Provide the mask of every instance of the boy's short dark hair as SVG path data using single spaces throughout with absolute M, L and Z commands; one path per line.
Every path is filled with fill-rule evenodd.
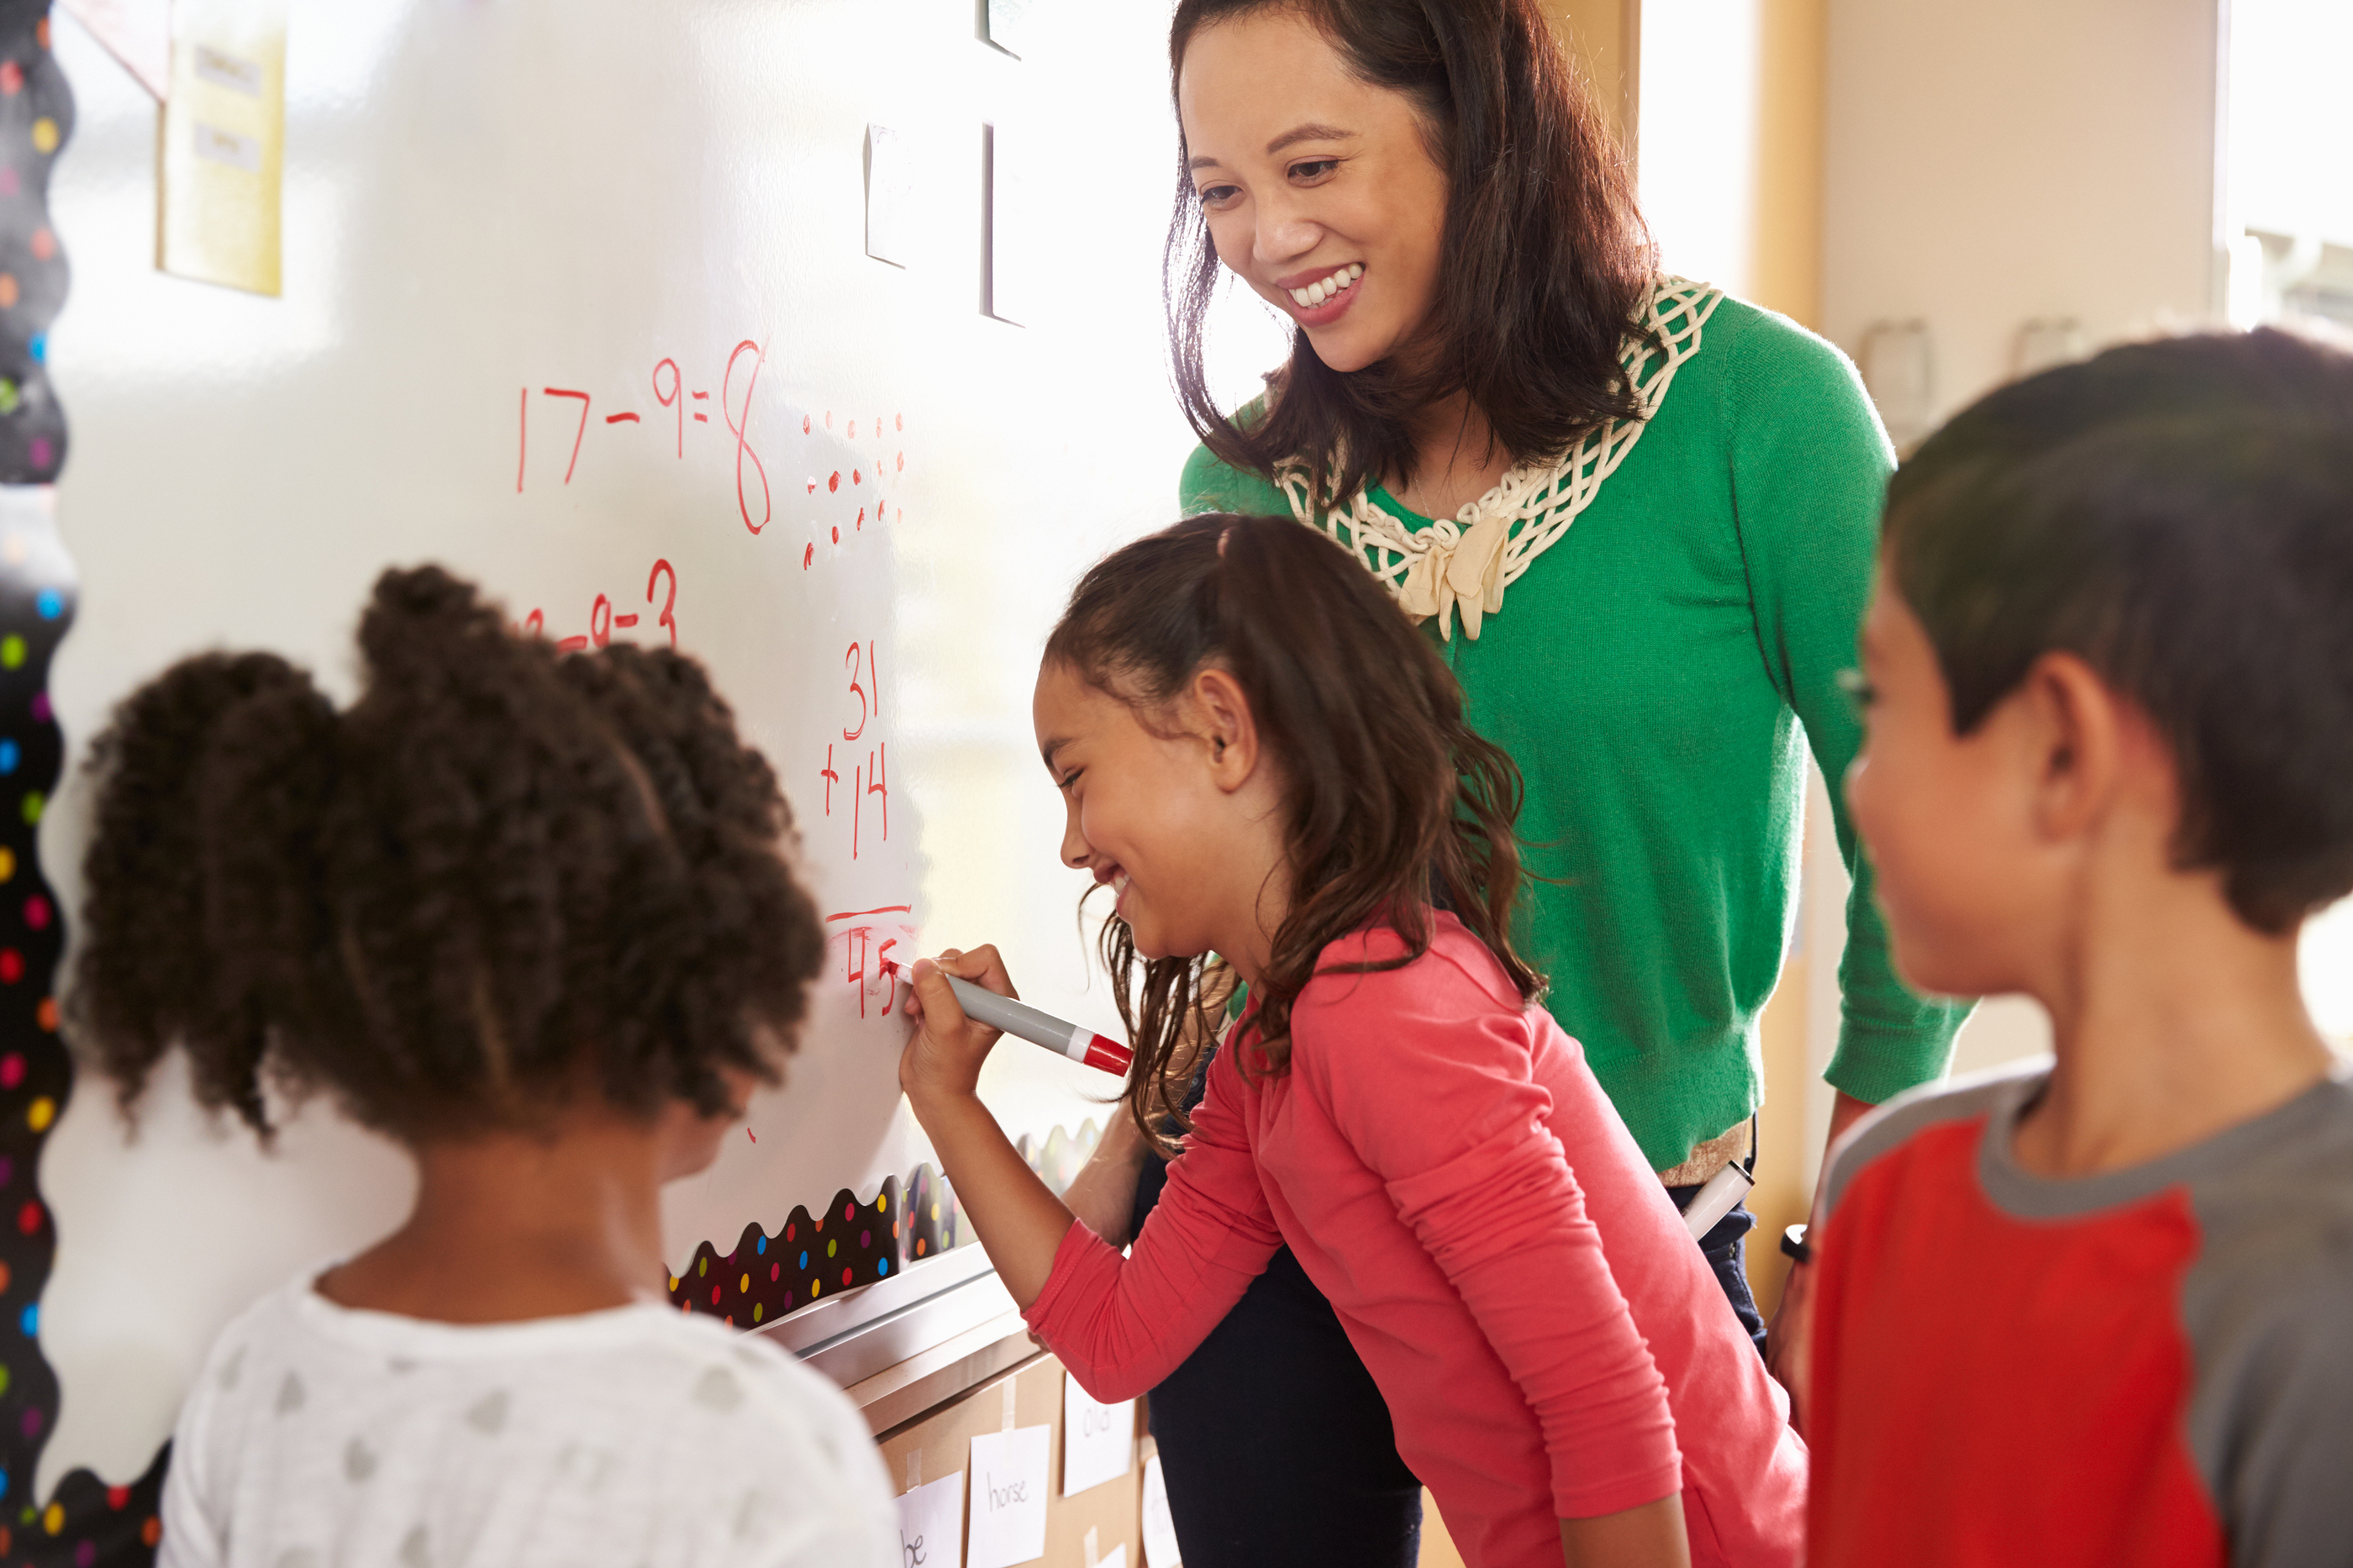
M 1897 589 L 1926 627 L 1949 689 L 1955 731 L 1970 732 L 2048 650 L 2073 651 L 2150 717 L 2172 746 L 2182 794 L 2175 863 L 2221 869 L 2233 910 L 2253 928 L 2276 934 L 2353 889 L 2353 357 L 2266 329 L 2130 345 L 2005 386 L 1977 403 L 1931 437 L 1892 479 L 1883 550 Z

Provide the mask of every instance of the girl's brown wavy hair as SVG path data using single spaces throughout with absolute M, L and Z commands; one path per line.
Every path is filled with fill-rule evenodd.
M 1550 459 L 1609 417 L 1641 417 L 1618 357 L 1627 334 L 1648 335 L 1634 319 L 1656 265 L 1624 159 L 1578 83 L 1536 0 L 1178 0 L 1170 26 L 1172 95 L 1191 41 L 1203 27 L 1270 10 L 1291 10 L 1318 26 L 1361 80 L 1404 94 L 1414 105 L 1430 153 L 1449 179 L 1441 273 L 1427 331 L 1429 363 L 1410 368 L 1391 359 L 1344 374 L 1319 360 L 1304 331 L 1295 330 L 1290 360 L 1269 376 L 1268 411 L 1245 427 L 1217 408 L 1204 369 L 1205 325 L 1221 268 L 1180 138 L 1177 192 L 1163 269 L 1174 378 L 1185 415 L 1213 454 L 1232 468 L 1270 476 L 1284 458 L 1307 462 L 1317 497 L 1347 497 L 1371 478 L 1405 481 L 1415 469 L 1410 418 L 1431 404 L 1465 391 L 1487 418 L 1495 439 L 1515 460 Z
M 1239 1065 L 1254 1077 L 1278 1076 L 1289 1068 L 1291 1009 L 1315 974 L 1398 969 L 1429 950 L 1434 906 L 1449 909 L 1495 953 L 1525 999 L 1539 995 L 1543 982 L 1515 951 L 1510 934 L 1523 875 L 1514 826 L 1524 791 L 1511 758 L 1465 723 L 1460 686 L 1438 653 L 1360 564 L 1323 535 L 1287 519 L 1205 513 L 1120 549 L 1084 575 L 1047 644 L 1045 657 L 1136 710 L 1148 727 L 1177 722 L 1171 705 L 1202 668 L 1223 668 L 1240 685 L 1282 785 L 1293 902 L 1274 935 L 1271 961 L 1252 988 L 1254 1028 Z M 1100 941 L 1134 1051 L 1126 1094 L 1131 1114 L 1152 1145 L 1168 1152 L 1163 1121 L 1187 1125 L 1180 1110 L 1197 1041 L 1214 1033 L 1226 988 L 1206 978 L 1207 954 L 1140 960 L 1128 925 L 1113 914 Z M 1318 966 L 1327 945 L 1376 921 L 1394 928 L 1408 948 L 1399 959 Z

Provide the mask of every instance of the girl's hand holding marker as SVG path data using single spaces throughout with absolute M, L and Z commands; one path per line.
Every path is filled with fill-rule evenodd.
M 992 944 L 969 952 L 949 948 L 934 959 L 919 959 L 908 969 L 909 994 L 904 1011 L 918 1026 L 902 1054 L 901 1085 L 920 1110 L 926 1101 L 976 1093 L 979 1068 L 1003 1032 L 998 1026 L 973 1018 L 959 1000 L 957 983 L 1009 999 L 1016 994 L 999 954 Z
M 950 978 L 978 984 L 987 993 L 1009 997 L 1013 987 L 996 948 L 985 946 L 969 953 L 952 949 L 912 965 L 906 1013 L 919 1024 L 902 1054 L 901 1084 L 934 1145 L 1008 1290 L 1024 1310 L 1032 1305 L 1045 1288 L 1055 1256 L 1073 1222 L 1072 1215 L 1029 1166 L 976 1095 L 980 1068 L 1002 1031 L 966 1015 Z

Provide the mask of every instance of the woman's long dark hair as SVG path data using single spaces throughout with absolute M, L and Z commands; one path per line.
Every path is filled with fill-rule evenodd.
M 1487 418 L 1494 437 L 1515 460 L 1552 458 L 1607 418 L 1640 416 L 1618 357 L 1656 266 L 1622 157 L 1576 80 L 1535 0 L 1177 0 L 1170 35 L 1172 89 L 1194 36 L 1205 26 L 1272 8 L 1297 12 L 1323 30 L 1361 79 L 1407 95 L 1450 182 L 1439 289 L 1426 330 L 1436 352 L 1425 367 L 1410 370 L 1391 359 L 1344 375 L 1326 367 L 1299 329 L 1288 363 L 1270 376 L 1267 415 L 1244 428 L 1215 406 L 1203 365 L 1205 323 L 1220 268 L 1180 142 L 1176 201 L 1165 260 L 1165 287 L 1176 386 L 1187 419 L 1214 454 L 1233 468 L 1270 475 L 1287 458 L 1307 462 L 1318 498 L 1347 496 L 1374 476 L 1403 480 L 1414 472 L 1410 416 L 1435 401 L 1465 391 Z
M 1398 968 L 1428 951 L 1436 897 L 1493 952 L 1525 998 L 1535 998 L 1542 983 L 1510 942 L 1522 868 L 1514 826 L 1523 799 L 1520 774 L 1507 755 L 1464 722 L 1461 689 L 1441 658 L 1357 562 L 1323 535 L 1287 519 L 1205 513 L 1123 548 L 1088 572 L 1047 643 L 1046 657 L 1135 708 L 1154 725 L 1200 668 L 1224 668 L 1240 686 L 1282 788 L 1293 904 L 1274 937 L 1270 963 L 1251 990 L 1256 1013 L 1242 1069 L 1260 1076 L 1288 1070 L 1290 1012 L 1315 973 Z M 1103 950 L 1135 1054 L 1128 1086 L 1129 1109 L 1148 1140 L 1165 1151 L 1161 1122 L 1180 1113 L 1193 1042 L 1213 1030 L 1224 987 L 1203 987 L 1204 957 L 1139 960 L 1129 927 L 1114 915 L 1103 930 Z M 1377 920 L 1404 938 L 1406 956 L 1378 963 L 1317 967 L 1326 945 Z

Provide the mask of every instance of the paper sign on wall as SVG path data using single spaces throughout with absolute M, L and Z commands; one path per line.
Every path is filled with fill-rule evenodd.
M 987 0 L 986 16 L 988 42 L 1018 58 L 1031 53 L 1042 7 L 1039 0 Z
M 914 215 L 913 162 L 900 134 L 887 125 L 868 125 L 868 162 L 866 251 L 870 257 L 904 268 L 909 262 L 907 237 Z
M 961 1568 L 965 1476 L 962 1471 L 906 1491 L 897 1499 L 902 1568 Z
M 1045 244 L 1050 220 L 1043 205 L 1037 139 L 1027 123 L 1002 118 L 986 130 L 988 158 L 988 246 L 987 314 L 1015 324 L 1038 324 L 1050 278 L 1050 260 Z
M 1106 1405 L 1092 1399 L 1067 1370 L 1065 1373 L 1063 1473 L 1061 1493 L 1067 1497 L 1125 1475 L 1133 1467 L 1134 1453 L 1134 1400 Z
M 1181 1557 L 1169 1508 L 1160 1458 L 1156 1453 L 1145 1461 L 1142 1493 L 1142 1540 L 1145 1568 L 1180 1568 Z
M 280 192 L 284 135 L 284 72 L 288 0 L 177 0 L 173 10 L 170 89 L 164 110 L 162 217 L 158 226 L 158 267 L 174 275 L 272 296 L 280 293 Z
M 1051 1426 L 1044 1424 L 972 1438 L 970 1466 L 971 1492 L 966 1568 L 1008 1568 L 1038 1559 L 1045 1553 Z

